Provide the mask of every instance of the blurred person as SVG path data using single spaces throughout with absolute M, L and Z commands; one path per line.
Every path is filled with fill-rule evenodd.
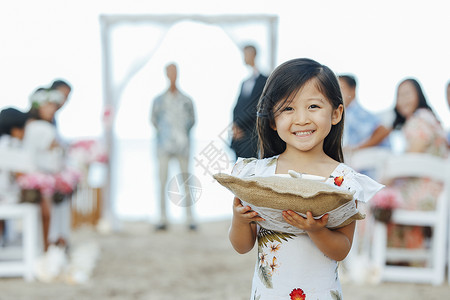
M 0 136 L 2 139 L 6 136 L 20 140 L 22 140 L 24 135 L 25 127 L 26 123 L 29 121 L 30 117 L 29 113 L 24 113 L 13 107 L 3 109 L 0 113 Z
M 64 106 L 68 99 L 72 91 L 72 87 L 71 86 L 68 82 L 61 79 L 58 79 L 53 81 L 50 87 L 50 89 L 59 91 L 64 95 L 64 99 L 61 104 L 60 107 Z
M 446 93 L 447 102 L 450 109 L 450 80 L 447 84 Z M 447 134 L 447 141 L 449 148 L 450 146 L 450 129 Z
M 67 81 L 61 79 L 57 79 L 52 82 L 52 83 L 49 88 L 51 90 L 55 90 L 61 92 L 64 98 L 58 109 L 58 111 L 66 104 L 70 96 L 72 91 L 72 87 L 71 86 Z M 57 131 L 58 136 L 57 137 L 58 142 L 61 146 L 62 147 L 67 148 L 68 146 L 68 142 L 64 140 L 61 136 L 59 131 Z M 52 121 L 52 122 L 58 129 L 56 118 L 56 113 L 55 116 Z
M 11 107 L 12 108 L 6 108 L 0 111 L 0 148 L 17 148 L 19 145 L 19 141 L 23 139 L 26 122 L 29 120 L 29 115 Z M 0 169 L 0 201 L 7 200 L 8 198 L 8 194 L 12 192 L 14 181 L 10 173 Z M 3 245 L 8 238 L 6 232 L 7 232 L 8 222 L 0 219 L 0 240 Z
M 356 150 L 375 146 L 390 147 L 388 136 L 390 132 L 390 128 L 384 126 L 379 118 L 374 114 L 367 111 L 361 106 L 356 92 L 357 84 L 355 77 L 351 75 L 338 75 L 345 107 L 346 115 L 344 130 L 343 144 L 345 149 L 350 152 Z
M 67 248 L 70 231 L 70 206 L 68 201 L 62 202 L 64 198 L 63 194 L 67 192 L 69 188 L 73 190 L 79 179 L 76 173 L 64 168 L 63 154 L 57 143 L 55 126 L 50 122 L 63 99 L 63 95 L 58 91 L 43 89 L 38 89 L 29 97 L 32 104 L 31 113 L 24 113 L 13 108 L 7 108 L 0 112 L 0 133 L 8 135 L 21 143 L 8 146 L 23 150 L 30 160 L 32 171 L 13 174 L 10 184 L 21 188 L 21 201 L 35 203 L 40 206 L 42 225 L 43 256 L 34 262 L 34 275 L 39 279 L 45 281 L 53 280 L 65 272 L 68 259 Z
M 35 163 L 38 173 L 44 176 L 53 176 L 62 170 L 63 166 L 63 150 L 57 139 L 57 130 L 53 121 L 56 113 L 65 100 L 64 94 L 56 90 L 43 88 L 38 88 L 30 97 L 31 107 L 29 114 L 31 119 L 26 125 L 22 142 L 22 147 L 33 154 Z M 53 237 L 49 237 L 50 231 L 50 224 L 54 191 L 51 189 L 41 189 L 41 199 L 40 204 L 41 208 L 44 240 L 44 249 L 47 250 L 50 244 L 54 243 L 62 246 L 66 246 L 69 233 L 66 229 L 53 227 L 56 232 L 52 232 Z
M 256 65 L 255 60 L 258 53 L 254 45 L 248 45 L 243 48 L 244 61 L 252 70 L 251 76 L 242 83 L 240 93 L 233 111 L 232 137 L 231 146 L 237 157 L 249 158 L 258 156 L 257 149 L 256 118 L 256 108 L 263 89 L 267 80 L 267 76 L 261 74 Z
M 394 110 L 396 117 L 393 124 L 394 130 L 401 130 L 405 138 L 406 145 L 405 152 L 426 153 L 444 158 L 448 156 L 448 151 L 445 132 L 440 122 L 426 100 L 424 93 L 419 83 L 416 79 L 409 78 L 400 82 L 397 88 L 396 102 Z M 431 210 L 435 209 L 437 199 L 443 188 L 442 184 L 425 178 L 401 178 L 387 184 L 388 188 L 392 189 L 400 194 L 402 199 L 400 208 L 411 210 Z M 401 226 L 393 224 L 388 224 L 388 246 L 393 247 L 424 248 L 426 243 L 426 238 L 430 233 L 427 227 L 411 226 Z
M 189 187 L 187 183 L 189 179 L 189 161 L 191 140 L 190 135 L 191 130 L 195 123 L 195 114 L 193 100 L 179 90 L 176 83 L 178 74 L 177 67 L 173 62 L 166 66 L 166 75 L 169 81 L 169 86 L 166 91 L 154 99 L 151 112 L 151 121 L 157 132 L 157 157 L 159 165 L 160 195 L 159 203 L 160 209 L 160 219 L 155 228 L 157 230 L 166 230 L 168 224 L 166 204 L 166 188 L 169 166 L 169 162 L 173 159 L 178 161 L 183 179 L 185 191 L 184 197 L 186 209 L 186 221 L 190 230 L 196 230 L 196 224 L 193 217 L 192 208 L 193 204 Z

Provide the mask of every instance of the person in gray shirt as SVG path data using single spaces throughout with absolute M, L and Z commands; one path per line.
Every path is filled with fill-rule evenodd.
M 195 116 L 193 101 L 179 90 L 176 83 L 177 77 L 177 66 L 173 63 L 166 66 L 166 74 L 170 83 L 168 89 L 163 93 L 155 98 L 153 104 L 151 114 L 151 121 L 157 132 L 157 156 L 159 164 L 160 196 L 160 218 L 159 222 L 156 226 L 155 230 L 166 230 L 168 225 L 166 206 L 166 188 L 169 162 L 173 159 L 177 160 L 180 166 L 185 194 L 181 203 L 176 204 L 186 207 L 187 224 L 190 230 L 195 230 L 196 228 L 192 212 L 192 207 L 193 203 L 191 197 L 188 184 L 189 174 L 190 136 L 190 132 L 196 121 Z

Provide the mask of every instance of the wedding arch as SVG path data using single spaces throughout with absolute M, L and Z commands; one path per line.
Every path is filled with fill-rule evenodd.
M 252 32 L 240 29 L 249 24 L 255 24 L 262 25 L 266 33 L 266 42 L 265 48 L 267 49 L 266 64 L 270 70 L 274 69 L 276 62 L 278 16 L 272 15 L 178 15 L 174 14 L 160 15 L 143 14 L 141 15 L 101 15 L 100 20 L 102 55 L 102 82 L 104 113 L 103 119 L 104 133 L 104 139 L 110 159 L 107 167 L 106 180 L 102 195 L 102 216 L 112 223 L 116 220 L 112 205 L 112 189 L 113 175 L 115 171 L 114 158 L 115 152 L 113 127 L 115 120 L 118 106 L 122 92 L 132 78 L 152 59 L 153 55 L 159 47 L 170 28 L 181 21 L 192 21 L 220 27 L 227 34 L 237 47 L 241 48 L 244 42 L 252 39 Z M 112 36 L 115 29 L 123 25 L 150 25 L 153 29 L 151 37 L 139 36 L 139 32 L 136 33 L 138 43 L 146 42 L 148 43 L 136 45 L 133 49 L 140 50 L 135 55 L 131 55 L 130 60 L 121 66 L 122 72 L 118 72 L 118 68 L 115 64 L 114 48 Z

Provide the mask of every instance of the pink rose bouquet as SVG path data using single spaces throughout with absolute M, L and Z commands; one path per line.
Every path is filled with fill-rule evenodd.
M 20 175 L 17 179 L 17 183 L 22 190 L 38 190 L 44 196 L 52 197 L 55 192 L 55 181 L 56 181 L 54 176 L 50 174 L 36 172 L 34 173 L 28 173 Z
M 372 207 L 380 208 L 385 209 L 391 209 L 398 208 L 402 202 L 401 196 L 399 192 L 397 190 L 388 187 L 381 190 L 377 193 L 375 195 L 371 200 L 370 202 Z

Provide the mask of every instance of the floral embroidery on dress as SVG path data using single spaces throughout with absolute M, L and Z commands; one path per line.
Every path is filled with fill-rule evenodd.
M 344 177 L 342 176 L 337 176 L 339 177 L 335 177 L 334 180 L 334 184 L 338 186 L 341 186 L 344 180 Z
M 260 227 L 258 234 L 258 275 L 261 281 L 266 288 L 273 288 L 272 277 L 277 271 L 280 266 L 278 263 L 277 256 L 278 251 L 280 250 L 282 245 L 282 241 L 287 241 L 295 236 L 295 235 L 287 233 L 273 231 Z M 264 252 L 266 250 L 270 251 L 271 258 L 269 257 L 269 253 Z
M 272 258 L 272 262 L 269 264 L 270 270 L 270 274 L 273 275 L 276 271 L 279 266 L 277 263 L 277 259 L 275 256 Z
M 266 259 L 267 255 L 263 251 L 262 247 L 260 245 L 258 248 L 258 254 L 259 252 L 258 259 L 258 276 L 266 288 L 273 288 L 272 279 L 272 274 L 271 269 Z
M 298 288 L 294 289 L 293 289 L 289 295 L 291 300 L 304 300 L 306 299 L 306 295 L 302 289 Z
M 239 158 L 237 162 L 235 164 L 232 170 L 231 174 L 238 175 L 242 173 L 245 169 L 249 163 L 254 162 L 258 159 L 254 158 Z M 250 169 L 251 170 L 246 170 L 251 172 L 251 174 L 246 174 L 246 176 L 254 176 L 254 170 Z
M 257 294 L 257 290 L 256 288 L 253 296 L 253 300 L 259 300 L 261 297 L 261 295 L 255 295 Z
M 278 157 L 272 157 L 267 163 L 267 167 L 273 166 L 272 165 L 277 163 L 277 161 Z
M 338 292 L 340 291 L 335 290 L 334 291 L 330 291 L 331 296 L 333 300 L 342 300 L 342 295 Z
M 267 247 L 267 243 L 272 242 L 272 243 L 276 241 L 282 244 L 282 240 L 287 241 L 295 236 L 294 234 L 287 233 L 268 230 L 262 227 L 260 227 L 260 229 L 258 233 L 258 245 L 261 246 Z
M 244 158 L 243 161 L 244 166 L 253 161 L 258 160 L 255 158 Z
M 269 249 L 270 247 L 270 252 L 275 253 L 280 249 L 281 245 L 281 243 L 277 244 L 273 243 L 274 244 L 270 244 Z
M 340 263 L 339 261 L 336 265 L 335 270 L 335 281 L 337 282 L 339 279 L 339 267 Z

